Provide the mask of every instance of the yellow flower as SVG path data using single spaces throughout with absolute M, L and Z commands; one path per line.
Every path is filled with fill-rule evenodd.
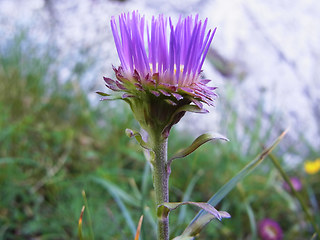
M 306 173 L 311 174 L 315 174 L 320 171 L 320 158 L 319 158 L 314 161 L 306 161 L 304 164 L 304 168 Z

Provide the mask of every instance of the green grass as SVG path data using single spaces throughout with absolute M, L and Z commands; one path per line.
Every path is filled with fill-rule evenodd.
M 154 236 L 154 210 L 152 183 L 150 170 L 145 162 L 143 152 L 134 140 L 128 138 L 123 131 L 127 128 L 140 129 L 133 119 L 128 107 L 121 103 L 115 107 L 105 102 L 100 102 L 96 108 L 89 103 L 87 92 L 82 89 L 82 81 L 60 79 L 59 72 L 56 68 L 54 51 L 48 51 L 55 46 L 38 46 L 32 43 L 26 33 L 22 33 L 2 46 L 0 54 L 0 228 L 0 239 L 77 239 L 78 220 L 84 202 L 81 190 L 85 190 L 91 215 L 93 231 L 95 239 L 133 239 L 133 232 L 141 214 L 145 215 L 141 234 L 144 240 Z M 226 98 L 225 113 L 221 126 L 225 134 L 231 141 L 227 143 L 208 143 L 185 159 L 178 159 L 173 162 L 170 183 L 170 201 L 190 200 L 195 201 L 207 201 L 224 183 L 230 179 L 262 150 L 262 145 L 270 143 L 277 116 L 269 119 L 270 124 L 266 129 L 261 127 L 262 110 L 257 111 L 250 126 L 241 122 L 237 112 Z M 311 238 L 312 233 L 295 198 L 282 189 L 282 178 L 270 162 L 266 161 L 240 184 L 218 205 L 218 209 L 228 211 L 233 217 L 220 222 L 214 221 L 209 224 L 199 239 L 255 239 L 257 222 L 266 217 L 278 220 L 285 233 L 285 239 L 305 239 Z M 311 209 L 310 199 L 320 199 L 319 179 L 315 176 L 305 176 L 301 168 L 288 171 L 289 175 L 302 177 L 305 188 L 301 193 Z M 170 214 L 172 234 L 179 234 L 193 218 L 198 209 L 187 207 Z M 194 139 L 185 133 L 174 130 L 169 140 L 169 152 L 172 154 L 178 150 L 189 145 Z M 91 234 L 87 209 L 84 211 L 83 233 L 86 240 Z M 89 65 L 82 71 L 73 71 L 74 79 L 91 69 Z M 319 157 L 319 152 L 313 148 L 311 157 Z

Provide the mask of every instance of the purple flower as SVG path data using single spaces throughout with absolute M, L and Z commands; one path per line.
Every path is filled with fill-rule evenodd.
M 283 238 L 283 234 L 282 230 L 277 222 L 271 219 L 266 218 L 259 222 L 258 227 L 259 236 L 260 236 L 262 240 L 280 240 Z
M 192 104 L 196 106 L 200 111 L 205 112 L 201 102 L 212 105 L 216 95 L 213 91 L 217 88 L 206 85 L 211 81 L 206 79 L 201 79 L 202 66 L 211 43 L 216 29 L 207 31 L 207 19 L 203 22 L 199 19 L 197 14 L 195 17 L 190 16 L 183 18 L 180 17 L 176 25 L 173 24 L 171 18 L 165 18 L 162 14 L 157 17 L 152 17 L 150 25 L 136 10 L 131 13 L 121 14 L 117 20 L 113 16 L 111 20 L 111 27 L 115 44 L 121 64 L 118 68 L 113 67 L 116 76 L 116 80 L 104 77 L 107 88 L 119 93 L 110 95 L 101 92 L 97 92 L 105 97 L 101 100 L 123 99 L 129 103 L 137 119 L 143 126 L 149 125 L 148 120 L 152 121 L 158 119 L 166 125 L 176 123 L 182 116 L 177 117 L 172 123 L 173 114 L 177 112 L 178 108 Z M 179 114 L 182 115 L 189 110 L 186 109 Z M 154 112 L 156 107 L 158 110 Z
M 290 179 L 291 183 L 293 186 L 295 190 L 296 191 L 300 191 L 302 188 L 302 184 L 299 178 L 297 177 L 291 177 Z M 287 182 L 284 182 L 283 185 L 283 187 L 286 191 L 291 192 L 291 189 Z

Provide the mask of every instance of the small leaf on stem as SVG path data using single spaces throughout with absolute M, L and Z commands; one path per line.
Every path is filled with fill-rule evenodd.
M 217 133 L 206 133 L 201 135 L 196 139 L 193 142 L 190 146 L 178 152 L 173 156 L 172 156 L 168 162 L 168 166 L 169 168 L 172 162 L 172 161 L 178 158 L 183 158 L 187 156 L 193 152 L 201 146 L 206 143 L 213 140 L 220 140 L 229 141 L 229 139 L 228 139 L 222 135 Z
M 229 218 L 230 216 L 228 213 L 224 212 L 223 211 L 221 215 L 220 212 L 212 206 L 210 204 L 202 202 L 192 202 L 188 201 L 186 202 L 166 202 L 159 205 L 158 206 L 157 213 L 158 217 L 162 217 L 163 216 L 167 217 L 170 212 L 171 211 L 177 209 L 179 206 L 184 205 L 193 205 L 198 207 L 204 210 L 213 216 L 213 218 L 216 218 L 220 220 L 224 217 Z

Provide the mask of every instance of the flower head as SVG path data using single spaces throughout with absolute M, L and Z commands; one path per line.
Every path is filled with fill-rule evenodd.
M 280 240 L 283 238 L 283 234 L 282 230 L 277 222 L 271 219 L 266 218 L 259 222 L 258 227 L 259 234 L 262 240 Z
M 202 102 L 212 106 L 215 95 L 214 91 L 215 87 L 210 87 L 207 85 L 210 80 L 201 79 L 200 75 L 204 61 L 216 29 L 206 31 L 207 19 L 203 22 L 198 19 L 198 15 L 179 19 L 176 25 L 173 25 L 171 18 L 166 18 L 162 15 L 152 18 L 150 25 L 138 12 L 134 11 L 131 13 L 121 14 L 118 19 L 118 23 L 114 16 L 111 20 L 111 27 L 115 44 L 121 64 L 118 68 L 113 68 L 116 76 L 116 80 L 104 77 L 107 87 L 112 90 L 120 93 L 120 95 L 112 96 L 99 92 L 97 92 L 106 97 L 101 100 L 115 99 L 113 98 L 122 99 L 129 103 L 135 116 L 142 126 L 147 128 L 151 121 L 157 121 L 165 126 L 171 126 L 178 121 L 188 109 L 186 108 L 182 111 L 176 111 L 182 107 L 188 105 L 196 106 L 200 112 L 204 112 Z
M 302 189 L 302 185 L 301 180 L 297 177 L 291 177 L 290 179 L 291 183 L 295 190 L 296 191 L 300 191 Z M 283 185 L 283 187 L 286 191 L 291 192 L 291 189 L 287 182 L 284 182 Z
M 306 161 L 304 164 L 304 168 L 306 173 L 311 174 L 315 174 L 320 171 L 320 158 L 317 159 L 313 161 Z

